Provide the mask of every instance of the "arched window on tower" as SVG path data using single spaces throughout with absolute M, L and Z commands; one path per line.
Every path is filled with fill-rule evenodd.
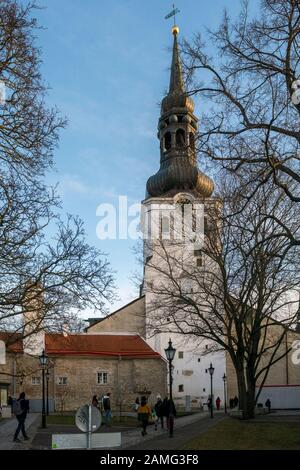
M 189 142 L 190 148 L 193 150 L 191 151 L 195 151 L 195 137 L 193 132 L 190 132 L 189 135 Z
M 166 132 L 166 134 L 164 136 L 164 150 L 167 151 L 171 148 L 171 134 L 170 132 Z
M 176 146 L 181 147 L 183 147 L 185 144 L 185 131 L 182 129 L 178 129 L 176 132 Z

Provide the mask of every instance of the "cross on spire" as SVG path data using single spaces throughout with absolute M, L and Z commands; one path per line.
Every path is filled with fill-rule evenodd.
M 176 26 L 176 14 L 180 13 L 180 10 L 174 6 L 176 5 L 174 3 L 173 5 L 173 9 L 170 13 L 165 16 L 165 19 L 168 19 L 173 17 L 174 21 L 174 26 Z

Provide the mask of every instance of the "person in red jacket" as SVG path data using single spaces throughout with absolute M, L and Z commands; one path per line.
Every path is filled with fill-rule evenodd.
M 216 407 L 218 411 L 220 408 L 221 400 L 219 396 L 218 396 L 216 400 Z

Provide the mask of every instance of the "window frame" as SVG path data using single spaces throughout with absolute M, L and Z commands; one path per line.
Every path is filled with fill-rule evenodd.
M 107 385 L 109 382 L 109 373 L 106 371 L 97 371 L 96 376 L 96 381 L 97 385 Z M 106 377 L 106 382 L 105 380 L 99 381 L 99 377 L 101 374 L 104 379 L 104 374 Z
M 31 385 L 34 386 L 40 386 L 42 381 L 41 382 L 41 377 L 39 376 L 32 376 L 31 379 Z
M 67 386 L 68 384 L 68 376 L 58 376 L 57 379 L 57 385 L 60 386 Z M 67 380 L 64 380 L 65 379 Z

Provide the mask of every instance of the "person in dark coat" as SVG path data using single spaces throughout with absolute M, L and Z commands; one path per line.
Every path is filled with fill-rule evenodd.
M 221 400 L 219 396 L 218 396 L 216 400 L 216 406 L 217 410 L 221 410 L 220 409 Z
M 166 409 L 165 411 L 167 419 L 167 429 L 168 427 L 170 437 L 173 437 L 173 432 L 174 420 L 174 416 L 175 418 L 177 414 L 175 406 L 173 400 L 169 399 L 167 399 L 166 405 Z
M 110 426 L 111 416 L 112 418 L 111 409 L 110 393 L 107 393 L 103 398 L 103 407 L 105 418 L 105 422 L 106 426 Z
M 168 397 L 165 397 L 162 403 L 161 414 L 162 412 L 163 417 L 167 417 L 167 407 Z
M 158 419 L 161 423 L 161 427 L 163 430 L 164 426 L 164 422 L 163 409 L 163 402 L 160 396 L 158 394 L 157 399 L 157 401 L 154 407 L 155 409 L 156 415 Z
M 25 441 L 26 440 L 30 439 L 29 438 L 26 433 L 25 428 L 25 422 L 29 408 L 29 400 L 25 399 L 25 394 L 23 391 L 14 405 L 16 418 L 17 418 L 18 424 L 17 428 L 15 432 L 13 441 L 16 442 L 20 443 L 21 442 L 18 436 L 21 430 Z
M 270 413 L 271 409 L 271 402 L 269 398 L 268 398 L 265 403 L 265 405 L 268 409 L 268 413 Z
M 237 396 L 235 396 L 234 399 L 234 407 L 236 408 L 238 406 L 239 400 Z

